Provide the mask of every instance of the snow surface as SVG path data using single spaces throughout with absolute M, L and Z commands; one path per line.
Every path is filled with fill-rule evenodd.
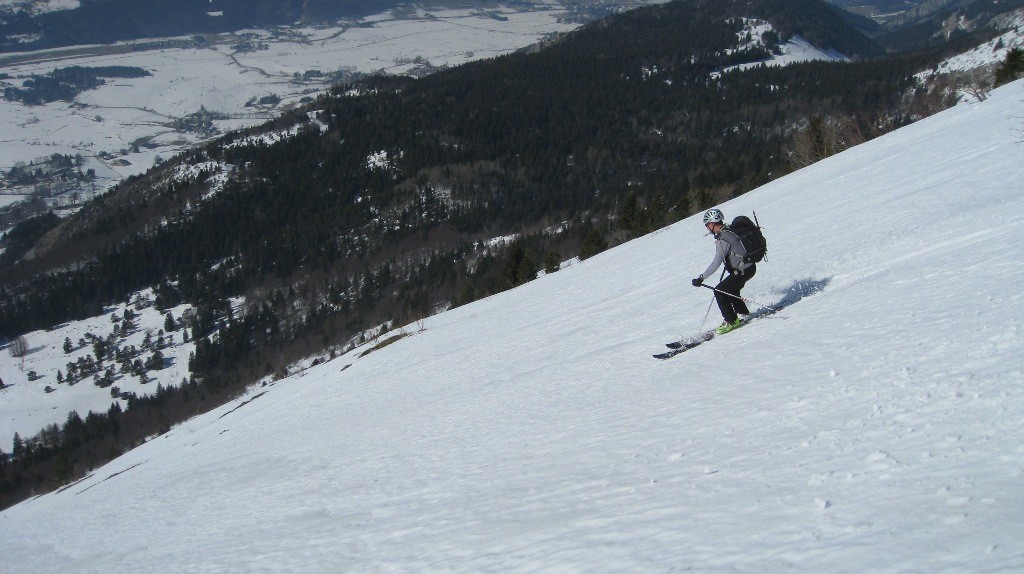
M 985 102 L 964 104 L 801 170 L 721 206 L 729 217 L 756 210 L 770 240 L 770 254 L 744 295 L 784 309 L 666 362 L 650 358 L 666 342 L 700 329 L 710 294 L 688 284 L 711 258 L 711 244 L 696 216 L 503 294 L 429 318 L 425 328 L 372 353 L 343 356 L 251 392 L 246 398 L 189 421 L 67 487 L 0 512 L 0 549 L 7 572 L 537 571 L 612 572 L 683 570 L 763 572 L 1022 571 L 1024 565 L 1024 269 L 1023 81 L 993 91 Z

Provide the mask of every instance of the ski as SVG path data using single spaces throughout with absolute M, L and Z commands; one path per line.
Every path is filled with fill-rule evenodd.
M 672 350 L 678 350 L 692 347 L 711 339 L 715 336 L 715 332 L 712 330 L 702 333 L 699 335 L 674 342 L 666 343 L 666 347 Z
M 663 360 L 668 359 L 686 351 L 696 347 L 707 341 L 711 340 L 715 336 L 715 332 L 712 330 L 700 334 L 694 337 L 671 343 L 666 344 L 670 351 L 663 353 L 653 355 L 653 357 Z
M 674 342 L 666 343 L 670 351 L 663 353 L 653 355 L 654 358 L 665 360 L 696 347 L 716 337 L 717 335 L 715 330 L 709 330 L 693 337 Z M 773 315 L 777 312 L 777 309 L 771 308 L 764 308 L 746 317 L 742 323 L 733 329 L 733 331 L 742 327 L 757 319 Z

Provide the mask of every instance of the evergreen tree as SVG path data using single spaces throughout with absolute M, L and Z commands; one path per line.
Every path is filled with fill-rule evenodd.
M 54 482 L 59 486 L 62 486 L 70 482 L 74 475 L 74 468 L 72 463 L 65 453 L 62 451 L 57 454 L 56 460 L 54 464 L 53 477 Z
M 161 351 L 157 348 L 146 362 L 145 366 L 147 370 L 159 370 L 164 368 L 165 360 L 163 355 Z
M 551 251 L 545 256 L 544 263 L 544 268 L 546 273 L 550 274 L 558 271 L 560 267 L 561 258 L 557 251 Z
M 618 226 L 629 232 L 630 237 L 635 237 L 643 234 L 645 225 L 643 210 L 635 192 L 631 191 L 627 196 L 619 217 Z
M 127 307 L 123 313 L 123 317 L 121 331 L 122 336 L 126 336 L 135 330 L 136 326 L 135 321 L 136 315 Z
M 661 192 L 657 192 L 646 210 L 646 231 L 652 231 L 662 228 L 666 223 L 669 211 L 665 197 Z
M 534 263 L 530 258 L 523 241 L 517 240 L 510 245 L 506 251 L 500 277 L 500 289 L 509 289 L 531 280 L 536 277 L 536 268 Z
M 584 239 L 580 248 L 579 256 L 581 260 L 586 259 L 603 251 L 608 248 L 607 242 L 602 233 L 596 227 L 591 229 Z
M 98 338 L 94 341 L 93 348 L 94 354 L 97 360 L 101 362 L 106 358 L 108 347 L 106 339 L 102 338 Z
M 995 72 L 994 85 L 997 87 L 1013 81 L 1024 76 L 1024 48 L 1017 47 L 1010 50 L 1002 63 L 997 68 Z

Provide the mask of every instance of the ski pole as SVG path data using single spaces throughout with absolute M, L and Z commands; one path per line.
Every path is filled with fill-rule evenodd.
M 713 298 L 709 305 L 703 320 L 702 321 L 700 328 L 697 333 L 703 332 L 705 326 L 711 310 L 715 300 Z
M 715 299 L 714 296 L 708 304 L 708 311 L 705 312 L 705 317 L 700 323 L 700 328 L 696 330 L 698 334 L 703 332 L 703 325 L 708 324 L 708 319 L 711 315 L 711 309 L 715 304 Z M 718 279 L 720 283 L 725 275 L 725 269 L 722 269 L 722 275 Z M 687 338 L 685 335 L 679 337 L 680 342 L 681 341 Z
M 710 302 L 707 310 L 698 332 L 699 333 L 703 332 L 708 318 L 710 314 L 713 304 L 714 306 L 715 299 L 713 298 Z M 724 277 L 727 270 L 723 269 L 719 279 L 719 283 Z
M 701 286 L 709 289 L 715 292 L 723 294 L 740 300 L 746 303 L 750 304 L 770 310 L 774 312 L 779 310 L 775 308 L 740 296 L 729 293 L 706 284 L 701 283 Z

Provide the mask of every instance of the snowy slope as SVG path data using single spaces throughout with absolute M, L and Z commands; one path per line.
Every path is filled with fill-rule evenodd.
M 692 218 L 516 289 L 431 318 L 423 330 L 360 358 L 353 353 L 255 391 L 246 399 L 186 423 L 57 493 L 38 497 L 0 514 L 0 550 L 7 572 L 549 571 L 610 572 L 683 570 L 760 572 L 1021 571 L 1024 565 L 1024 267 L 1024 148 L 1021 117 L 1024 81 L 997 90 L 985 102 L 962 105 L 783 178 L 722 206 L 728 217 L 755 209 L 769 235 L 771 252 L 746 294 L 784 310 L 664 363 L 650 358 L 664 342 L 699 329 L 710 294 L 688 285 L 712 255 L 698 218 Z

